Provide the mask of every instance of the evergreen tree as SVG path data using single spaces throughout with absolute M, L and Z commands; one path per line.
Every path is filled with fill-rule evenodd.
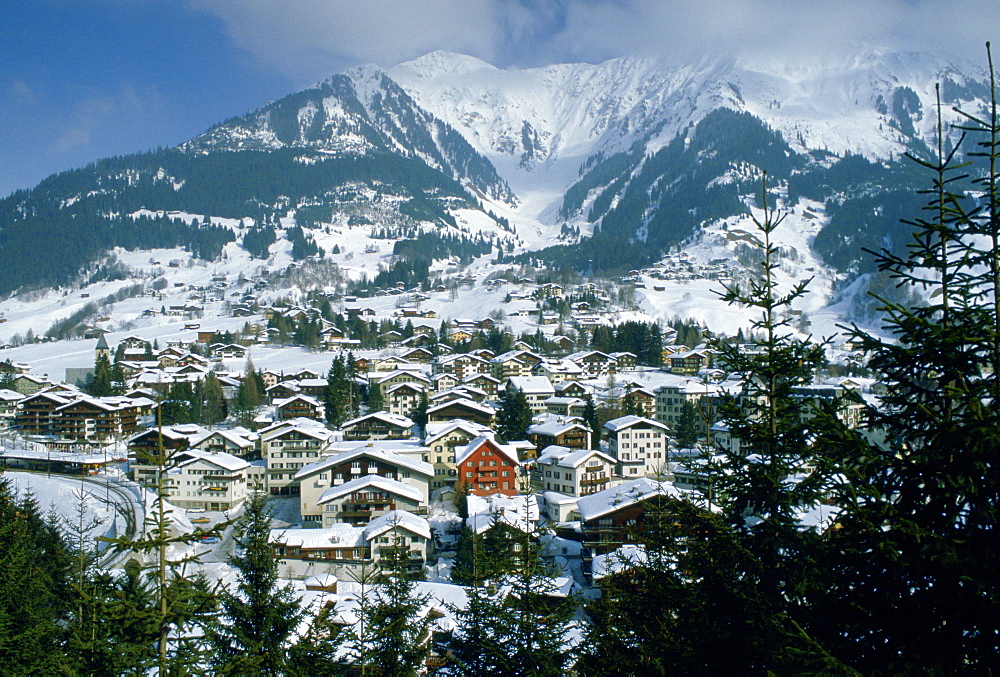
M 211 627 L 207 636 L 213 651 L 210 659 L 214 669 L 223 674 L 283 675 L 289 668 L 289 645 L 291 637 L 303 616 L 297 597 L 290 585 L 279 585 L 277 563 L 272 556 L 269 540 L 270 530 L 270 515 L 263 494 L 255 494 L 248 499 L 239 529 L 236 552 L 229 561 L 237 569 L 237 591 L 223 591 L 220 596 L 220 616 L 218 624 Z
M 414 409 L 410 414 L 410 418 L 414 423 L 421 439 L 425 438 L 426 432 L 426 427 L 429 420 L 428 414 L 429 400 L 426 392 L 422 392 L 418 403 Z
M 96 397 L 111 396 L 114 392 L 112 367 L 108 356 L 102 352 L 96 356 L 94 371 L 93 375 L 87 379 L 83 389 L 89 394 Z
M 418 593 L 416 587 L 407 570 L 410 557 L 409 547 L 394 527 L 391 546 L 379 546 L 382 570 L 377 577 L 373 602 L 368 611 L 367 617 L 360 618 L 359 622 L 368 629 L 368 663 L 377 674 L 398 677 L 408 677 L 421 674 L 430 646 L 430 621 L 426 614 L 427 597 Z
M 451 648 L 455 663 L 451 670 L 453 674 L 467 676 L 511 675 L 556 676 L 564 675 L 573 658 L 573 651 L 569 648 L 567 624 L 575 606 L 575 600 L 553 597 L 555 585 L 549 569 L 541 559 L 535 534 L 521 533 L 515 539 L 517 558 L 513 572 L 504 578 L 502 589 L 476 588 L 468 590 L 468 607 L 456 611 L 459 627 L 452 639 Z
M 697 441 L 700 432 L 698 411 L 693 403 L 685 401 L 682 405 L 674 433 L 677 441 L 681 446 L 688 447 L 692 446 Z
M 264 390 L 261 376 L 254 368 L 252 360 L 248 360 L 244 373 L 233 402 L 234 413 L 238 421 L 246 427 L 251 427 L 257 411 L 264 401 Z
M 884 250 L 877 256 L 878 266 L 904 287 L 922 288 L 929 301 L 916 307 L 879 298 L 892 341 L 884 341 L 855 328 L 855 336 L 873 354 L 868 365 L 881 375 L 887 391 L 878 408 L 868 410 L 871 426 L 885 434 L 881 445 L 861 435 L 846 434 L 828 444 L 846 474 L 837 495 L 844 510 L 837 521 L 843 526 L 830 539 L 833 550 L 829 595 L 817 603 L 828 611 L 828 641 L 862 672 L 947 674 L 995 672 L 1000 664 L 1000 531 L 997 520 L 1000 503 L 1000 302 L 1000 198 L 998 194 L 1000 135 L 991 57 L 992 104 L 983 118 L 970 117 L 965 129 L 983 140 L 969 156 L 976 164 L 971 172 L 955 161 L 956 150 L 945 152 L 939 112 L 937 154 L 932 161 L 917 160 L 934 177 L 925 218 L 916 218 L 908 255 L 904 259 Z M 966 171 L 979 177 L 970 202 L 958 182 Z
M 499 401 L 499 407 L 496 417 L 498 434 L 506 441 L 519 440 L 525 439 L 528 429 L 531 425 L 533 416 L 527 398 L 522 390 L 508 383 Z
M 793 337 L 783 312 L 805 293 L 809 280 L 800 281 L 784 294 L 779 291 L 776 276 L 779 264 L 778 250 L 771 238 L 784 216 L 775 217 L 767 202 L 766 181 L 762 181 L 763 219 L 755 219 L 762 256 L 758 276 L 742 288 L 736 284 L 726 287 L 721 296 L 725 301 L 760 312 L 752 321 L 753 331 L 760 334 L 759 352 L 749 354 L 722 340 L 712 342 L 723 361 L 744 378 L 741 394 L 722 398 L 720 414 L 737 443 L 716 449 L 707 469 L 713 474 L 725 521 L 732 530 L 734 543 L 746 553 L 744 577 L 753 584 L 755 623 L 759 623 L 761 650 L 746 667 L 753 671 L 775 670 L 781 672 L 804 669 L 799 662 L 818 651 L 803 630 L 809 626 L 810 614 L 802 611 L 806 595 L 822 581 L 823 571 L 816 562 L 820 536 L 816 527 L 801 525 L 802 513 L 817 506 L 826 497 L 833 471 L 814 456 L 808 442 L 814 413 L 805 399 L 793 397 L 793 387 L 812 382 L 814 371 L 826 362 L 822 345 Z
M 61 628 L 68 616 L 68 584 L 71 576 L 70 561 L 58 530 L 40 516 L 37 504 L 31 494 L 18 499 L 7 478 L 0 476 L 0 671 L 8 675 L 55 674 L 63 671 L 64 663 L 60 646 Z
M 350 395 L 351 387 L 348 377 L 348 369 L 343 355 L 339 355 L 332 360 L 327 376 L 327 384 L 323 400 L 325 408 L 325 415 L 327 423 L 337 428 L 347 420 L 350 410 Z
M 214 372 L 210 372 L 205 378 L 203 387 L 204 397 L 204 404 L 201 419 L 203 423 L 210 425 L 221 422 L 226 419 L 228 412 L 225 398 L 221 384 Z

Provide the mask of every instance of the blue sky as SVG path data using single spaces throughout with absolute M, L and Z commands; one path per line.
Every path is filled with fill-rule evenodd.
M 593 62 L 641 50 L 670 58 L 684 58 L 709 51 L 768 51 L 793 55 L 850 49 L 860 44 L 933 50 L 982 62 L 983 42 L 1000 36 L 1000 0 L 668 0 L 4 0 L 0 20 L 0 196 L 35 185 L 47 175 L 104 157 L 178 144 L 212 125 L 354 65 L 373 62 L 387 67 L 438 48 L 469 53 L 504 67 L 582 60 Z

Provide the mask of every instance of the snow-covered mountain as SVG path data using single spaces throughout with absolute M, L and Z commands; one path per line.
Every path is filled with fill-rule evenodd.
M 654 152 L 721 106 L 749 113 L 779 133 L 797 154 L 823 150 L 838 156 L 853 152 L 872 160 L 889 160 L 932 139 L 934 129 L 935 83 L 941 83 L 946 123 L 958 119 L 951 107 L 958 104 L 972 113 L 980 113 L 988 95 L 982 70 L 924 54 L 871 50 L 833 62 L 755 62 L 706 58 L 698 63 L 669 65 L 645 58 L 620 58 L 597 64 L 562 64 L 538 68 L 501 70 L 473 57 L 437 51 L 389 70 L 391 77 L 402 85 L 421 106 L 459 130 L 478 151 L 490 158 L 519 193 L 530 191 L 533 184 L 563 183 L 564 191 L 589 157 L 624 152 L 638 142 L 646 153 Z M 548 204 L 535 216 L 552 218 L 554 205 Z
M 707 260 L 746 258 L 740 235 L 759 199 L 761 173 L 767 171 L 772 199 L 800 229 L 785 245 L 790 279 L 797 270 L 819 276 L 826 301 L 858 276 L 874 272 L 861 254 L 862 248 L 901 247 L 908 235 L 898 219 L 915 215 L 920 203 L 914 171 L 902 153 L 927 153 L 935 134 L 937 84 L 946 124 L 958 119 L 953 106 L 981 115 L 989 96 L 986 75 L 979 69 L 932 56 L 871 50 L 838 60 L 758 61 L 712 58 L 676 65 L 631 56 L 596 64 L 561 64 L 529 69 L 500 69 L 473 57 L 438 51 L 388 70 L 362 65 L 220 124 L 176 148 L 106 160 L 47 178 L 36 188 L 0 200 L 0 248 L 10 253 L 0 275 L 0 294 L 27 285 L 60 285 L 90 269 L 115 246 L 130 251 L 182 247 L 207 262 L 238 254 L 255 261 L 295 261 L 321 250 L 345 268 L 374 252 L 382 252 L 359 272 L 371 276 L 405 258 L 423 257 L 438 262 L 494 255 L 510 263 L 540 262 L 601 274 L 660 265 L 678 248 Z M 406 240 L 404 247 L 384 245 L 386 240 Z

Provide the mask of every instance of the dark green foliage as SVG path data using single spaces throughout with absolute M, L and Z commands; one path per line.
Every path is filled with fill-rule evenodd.
M 508 563 L 513 572 L 503 578 L 507 595 L 497 592 L 496 588 L 469 588 L 467 608 L 455 610 L 460 626 L 453 636 L 451 646 L 454 662 L 450 669 L 453 674 L 465 676 L 513 675 L 562 676 L 572 661 L 573 653 L 568 644 L 567 625 L 577 602 L 572 598 L 553 597 L 554 587 L 548 567 L 541 561 L 535 536 L 518 532 L 509 534 L 509 544 L 504 553 L 516 553 L 517 561 Z M 509 548 L 516 543 L 518 549 Z
M 94 372 L 87 380 L 83 387 L 84 391 L 91 395 L 98 397 L 109 396 L 117 393 L 114 385 L 115 377 L 112 366 L 109 359 L 106 354 L 102 352 L 96 358 Z
M 428 412 L 429 404 L 429 400 L 426 392 L 422 392 L 419 399 L 418 403 L 412 412 L 411 411 L 409 417 L 416 427 L 419 436 L 422 438 L 426 435 L 426 427 L 429 420 Z
M 32 495 L 16 496 L 7 478 L 0 476 L 0 673 L 7 675 L 58 674 L 65 664 L 60 644 L 61 628 L 69 613 L 71 562 L 57 526 L 44 520 Z
M 694 444 L 699 436 L 701 428 L 699 424 L 699 415 L 695 405 L 685 400 L 678 418 L 674 435 L 679 445 L 688 447 Z
M 274 228 L 268 227 L 256 227 L 250 229 L 245 233 L 242 243 L 244 249 L 250 254 L 252 258 L 267 259 L 269 255 L 269 247 L 276 241 L 276 237 Z
M 591 339 L 590 347 L 605 352 L 630 352 L 636 355 L 637 364 L 652 366 L 659 366 L 662 362 L 662 351 L 663 343 L 660 328 L 656 323 L 650 323 L 635 321 L 627 321 L 619 325 L 600 325 L 595 327 Z
M 393 246 L 393 255 L 411 259 L 420 258 L 429 261 L 445 259 L 451 257 L 455 257 L 466 260 L 490 253 L 493 247 L 493 243 L 482 238 L 468 239 L 455 235 L 442 234 L 435 231 L 426 231 L 415 234 L 411 239 L 398 239 Z
M 223 590 L 219 597 L 220 611 L 218 622 L 210 628 L 207 637 L 212 649 L 211 661 L 214 670 L 221 674 L 284 675 L 290 666 L 288 648 L 292 635 L 303 616 L 297 596 L 290 585 L 279 584 L 277 562 L 273 557 L 268 541 L 270 533 L 270 515 L 263 495 L 255 494 L 247 501 L 244 514 L 238 527 L 237 550 L 230 561 L 239 574 L 236 591 Z
M 642 144 L 636 144 L 627 152 L 616 153 L 606 157 L 599 153 L 588 161 L 588 167 L 585 174 L 565 192 L 559 214 L 560 219 L 569 218 L 581 208 L 590 191 L 607 185 L 626 172 L 630 172 L 635 165 L 642 157 Z M 600 210 L 600 215 L 607 210 Z
M 914 234 L 905 257 L 883 250 L 876 261 L 899 283 L 924 288 L 928 302 L 916 308 L 882 299 L 886 329 L 896 341 L 882 341 L 855 328 L 855 335 L 873 355 L 868 365 L 880 373 L 888 389 L 879 409 L 868 412 L 886 440 L 881 445 L 854 434 L 830 441 L 830 454 L 846 471 L 837 496 L 844 508 L 832 545 L 834 570 L 828 588 L 828 642 L 864 673 L 986 674 L 997 670 L 1000 653 L 1000 534 L 997 511 L 1000 504 L 1000 299 L 1000 197 L 997 192 L 1000 127 L 995 102 L 984 118 L 969 118 L 967 129 L 980 143 L 972 153 L 978 206 L 955 188 L 966 169 L 944 150 L 939 118 L 938 148 L 934 161 L 919 161 L 933 178 L 924 215 L 913 220 Z
M 338 427 L 348 420 L 353 412 L 353 384 L 349 375 L 354 366 L 348 363 L 347 357 L 341 354 L 333 359 L 327 375 L 327 385 L 323 398 L 326 421 L 334 427 Z
M 527 430 L 532 422 L 532 414 L 530 406 L 523 391 L 508 383 L 507 387 L 501 395 L 498 404 L 498 411 L 496 417 L 496 428 L 500 437 L 507 441 L 522 440 L 526 438 Z

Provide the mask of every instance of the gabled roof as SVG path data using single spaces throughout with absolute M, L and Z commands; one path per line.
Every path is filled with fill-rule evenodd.
M 413 426 L 413 421 L 407 417 L 382 411 L 373 412 L 346 422 L 342 424 L 341 428 L 348 428 L 368 419 L 375 419 L 396 427 L 409 428 Z
M 614 465 L 615 459 L 598 450 L 578 450 L 556 445 L 550 445 L 543 450 L 535 462 L 539 464 L 553 464 L 568 468 L 576 468 L 587 462 L 595 455 L 608 464 Z
M 656 427 L 668 433 L 669 427 L 658 421 L 648 418 L 632 415 L 628 415 L 608 421 L 604 427 L 611 432 L 617 432 L 638 425 L 645 427 Z
M 425 500 L 422 492 L 416 488 L 398 481 L 376 475 L 368 475 L 331 487 L 324 492 L 317 501 L 320 506 L 354 492 L 370 486 L 389 493 L 404 497 L 419 503 Z
M 272 544 L 283 545 L 287 547 L 297 547 L 304 550 L 313 550 L 326 549 L 331 547 L 352 548 L 363 547 L 365 543 L 365 527 L 357 527 L 344 523 L 336 523 L 328 527 L 319 529 L 312 528 L 304 529 L 271 529 L 268 541 Z
M 485 436 L 479 436 L 472 440 L 470 443 L 460 450 L 456 449 L 455 458 L 456 464 L 460 464 L 467 460 L 469 456 L 485 445 L 506 457 L 516 465 L 519 463 L 518 455 L 515 449 L 509 445 L 499 443 L 495 439 Z
M 555 390 L 554 387 L 548 378 L 544 376 L 513 376 L 508 379 L 509 384 L 521 390 L 526 394 L 554 394 Z
M 364 530 L 365 538 L 369 540 L 391 531 L 396 528 L 405 529 L 426 539 L 431 539 L 430 525 L 427 520 L 422 517 L 413 514 L 407 511 L 394 510 L 372 520 Z
M 177 467 L 182 467 L 194 462 L 201 461 L 211 464 L 224 469 L 228 471 L 233 472 L 250 467 L 250 463 L 245 460 L 228 453 L 222 452 L 210 452 L 198 449 L 188 449 L 178 454 L 175 458 Z
M 656 496 L 679 498 L 690 495 L 689 493 L 678 489 L 671 483 L 658 481 L 645 477 L 629 481 L 602 491 L 578 498 L 578 507 L 582 520 L 587 521 L 640 502 Z
M 388 464 L 405 468 L 429 477 L 434 476 L 434 469 L 431 464 L 415 458 L 379 449 L 369 443 L 364 443 L 350 450 L 333 455 L 327 456 L 318 461 L 303 466 L 295 475 L 295 479 L 300 479 L 332 467 L 363 457 L 367 457 L 378 460 Z
M 475 402 L 466 398 L 457 398 L 429 407 L 427 414 L 431 415 L 450 406 L 458 406 L 476 411 L 488 416 L 493 416 L 497 412 L 494 408 L 488 405 Z
M 527 433 L 532 434 L 554 437 L 565 433 L 575 429 L 581 429 L 585 431 L 589 431 L 588 427 L 578 420 L 567 421 L 566 420 L 549 420 L 542 423 L 533 425 L 528 428 Z
M 473 438 L 481 436 L 492 435 L 492 431 L 488 427 L 474 422 L 461 419 L 455 419 L 445 422 L 427 422 L 425 444 L 429 446 L 439 439 L 459 429 L 467 433 Z

